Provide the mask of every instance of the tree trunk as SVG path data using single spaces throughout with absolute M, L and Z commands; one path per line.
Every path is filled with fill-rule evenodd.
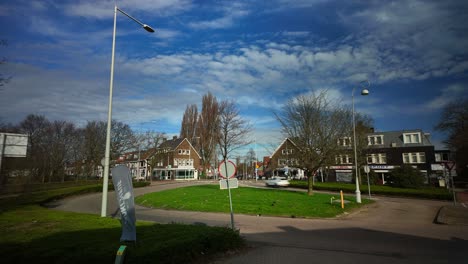
M 314 194 L 313 191 L 313 177 L 314 176 L 310 175 L 308 177 L 308 190 L 307 194 L 310 196 Z

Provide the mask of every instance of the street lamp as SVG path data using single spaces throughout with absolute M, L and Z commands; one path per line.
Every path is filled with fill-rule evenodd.
M 102 200 L 101 213 L 101 217 L 105 217 L 107 213 L 107 202 L 108 184 L 109 174 L 110 152 L 110 135 L 111 131 L 112 111 L 112 98 L 113 90 L 114 68 L 115 47 L 116 27 L 117 10 L 141 26 L 147 31 L 151 33 L 154 32 L 154 29 L 147 25 L 142 23 L 138 20 L 134 18 L 120 9 L 115 4 L 114 13 L 113 38 L 112 47 L 111 66 L 110 81 L 109 96 L 108 115 L 107 126 L 106 141 L 106 145 L 104 163 L 103 187 Z
M 353 133 L 354 151 L 355 169 L 356 181 L 355 179 L 356 187 L 356 192 L 355 190 L 356 196 L 356 201 L 357 203 L 361 203 L 361 194 L 359 186 L 358 169 L 357 155 L 356 140 L 355 116 L 354 99 L 354 92 L 356 87 L 353 87 L 352 94 L 352 108 L 353 128 Z M 365 81 L 364 90 L 363 88 L 360 94 L 364 96 L 369 94 L 369 90 L 365 88 L 370 86 L 370 83 L 367 81 Z

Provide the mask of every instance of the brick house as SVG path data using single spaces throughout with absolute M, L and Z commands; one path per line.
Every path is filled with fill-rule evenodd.
M 201 167 L 201 157 L 199 154 L 187 138 L 177 138 L 175 135 L 172 140 L 166 140 L 157 148 L 155 150 L 150 158 L 154 160 L 154 166 L 152 169 L 152 175 L 153 179 L 168 180 L 191 180 L 198 179 L 198 174 Z

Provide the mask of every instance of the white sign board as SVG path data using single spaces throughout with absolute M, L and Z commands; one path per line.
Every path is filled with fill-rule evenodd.
M 231 178 L 233 179 L 229 179 L 229 188 L 231 189 L 236 188 L 238 188 L 238 182 L 237 178 Z M 228 189 L 227 184 L 227 182 L 228 180 L 224 179 L 222 179 L 218 182 L 220 183 L 220 188 L 221 190 L 226 189 Z
M 3 157 L 26 157 L 28 141 L 28 135 L 23 134 L 1 133 L 0 134 L 0 150 Z

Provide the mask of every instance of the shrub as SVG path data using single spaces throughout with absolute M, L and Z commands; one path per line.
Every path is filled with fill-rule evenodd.
M 424 177 L 420 171 L 416 169 L 409 165 L 404 165 L 399 168 L 395 168 L 390 174 L 389 182 L 391 186 L 395 187 L 406 188 L 421 188 L 424 184 Z

